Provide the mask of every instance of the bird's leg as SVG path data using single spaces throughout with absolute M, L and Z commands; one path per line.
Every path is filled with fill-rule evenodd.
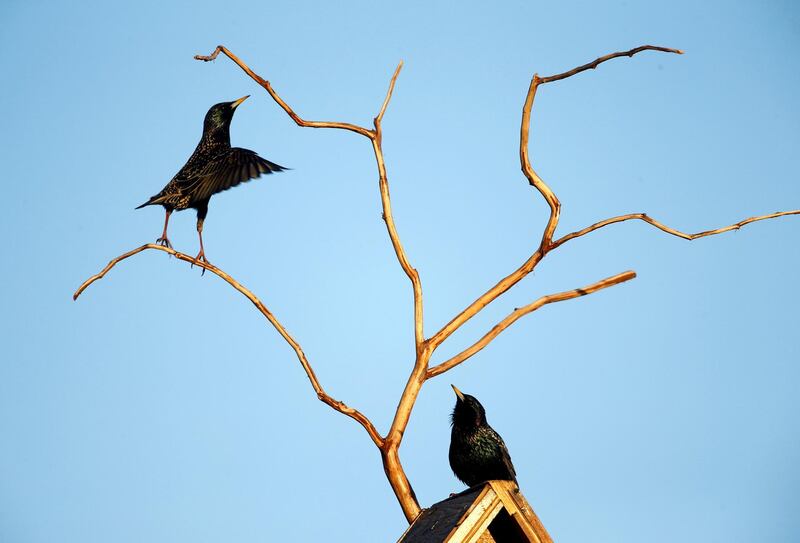
M 200 251 L 196 257 L 196 260 L 208 262 L 207 258 L 205 257 L 204 250 L 202 235 L 202 222 L 199 222 L 197 227 L 199 237 Z
M 167 237 L 167 231 L 168 223 L 172 210 L 166 210 L 166 213 L 164 227 L 162 235 L 156 241 L 157 244 L 167 247 L 172 249 L 172 246 L 170 242 Z
M 209 263 L 205 256 L 203 244 L 202 233 L 204 220 L 207 215 L 208 209 L 208 200 L 199 202 L 196 208 L 197 210 L 197 230 L 199 238 L 200 247 L 200 251 L 195 258 L 196 263 L 201 261 Z M 205 268 L 203 268 L 202 276 L 205 272 Z
M 197 224 L 197 228 L 199 239 L 200 247 L 200 251 L 195 259 L 198 262 L 202 261 L 208 263 L 210 263 L 205 256 L 202 236 L 202 232 L 204 219 L 198 219 Z M 201 275 L 204 275 L 205 271 L 204 267 Z

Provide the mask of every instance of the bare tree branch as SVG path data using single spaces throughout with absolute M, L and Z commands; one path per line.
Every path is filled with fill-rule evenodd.
M 600 64 L 614 58 L 625 56 L 630 57 L 640 52 L 649 50 L 682 54 L 680 50 L 656 46 L 646 45 L 628 51 L 609 54 L 584 65 L 563 73 L 542 78 L 535 74 L 532 79 L 528 90 L 523 108 L 520 135 L 520 161 L 522 171 L 529 183 L 537 189 L 550 207 L 550 213 L 538 249 L 516 270 L 502 279 L 457 315 L 429 340 L 430 345 L 435 349 L 455 331 L 489 304 L 515 285 L 532 271 L 545 255 L 553 248 L 552 239 L 559 221 L 561 205 L 554 192 L 539 176 L 531 166 L 529 151 L 530 118 L 536 92 L 539 85 L 567 78 L 587 70 L 596 68 Z
M 249 76 L 257 83 L 265 89 L 272 97 L 297 124 L 302 127 L 323 128 L 333 128 L 351 131 L 360 134 L 365 137 L 372 138 L 373 136 L 372 131 L 357 125 L 349 123 L 318 121 L 306 121 L 296 114 L 288 104 L 282 100 L 278 94 L 273 90 L 269 81 L 265 80 L 255 73 L 241 60 L 222 45 L 218 45 L 211 55 L 195 55 L 195 59 L 207 62 L 215 60 L 220 51 L 235 63 Z
M 485 347 L 502 332 L 522 317 L 533 312 L 547 304 L 568 300 L 586 295 L 630 280 L 636 277 L 636 273 L 632 271 L 627 271 L 586 286 L 559 293 L 543 296 L 530 304 L 515 310 L 496 325 L 479 340 L 469 347 L 446 361 L 429 369 L 426 374 L 426 379 L 429 379 L 447 371 L 467 360 Z
M 371 138 L 379 175 L 379 186 L 383 211 L 382 217 L 386 225 L 389 236 L 398 261 L 412 284 L 414 308 L 415 343 L 417 353 L 421 349 L 424 341 L 423 314 L 423 302 L 421 281 L 417 270 L 410 264 L 402 245 L 393 218 L 387 173 L 382 148 L 382 120 L 394 90 L 395 84 L 403 65 L 402 60 L 398 65 L 391 79 L 387 93 L 379 113 L 374 119 L 374 137 Z
M 552 190 L 539 176 L 531 166 L 529 154 L 529 137 L 531 112 L 537 88 L 540 81 L 535 74 L 531 81 L 523 108 L 520 135 L 520 148 L 519 148 L 521 168 L 524 175 L 532 186 L 538 190 L 550 208 L 550 212 L 539 247 L 542 252 L 546 251 L 558 224 L 561 206 L 560 201 Z
M 541 260 L 544 255 L 543 251 L 539 249 L 521 266 L 516 270 L 501 280 L 477 299 L 449 322 L 438 332 L 428 340 L 429 345 L 435 349 L 459 328 L 478 313 L 486 306 L 492 302 L 515 285 L 523 278 L 528 275 Z
M 393 93 L 394 87 L 398 76 L 403 66 L 403 61 L 400 61 L 390 81 L 390 84 L 385 98 L 379 113 L 374 120 L 376 132 L 378 132 L 380 125 Z
M 208 62 L 214 60 L 221 52 L 233 61 L 250 77 L 265 89 L 280 107 L 301 127 L 332 128 L 355 132 L 371 140 L 378 169 L 383 215 L 392 244 L 399 262 L 412 284 L 414 300 L 414 320 L 416 349 L 419 350 L 424 340 L 423 325 L 423 307 L 421 282 L 417 270 L 412 267 L 408 260 L 396 229 L 392 214 L 388 182 L 382 148 L 381 123 L 391 98 L 395 84 L 403 65 L 402 60 L 398 65 L 391 79 L 388 91 L 378 114 L 374 119 L 375 130 L 370 130 L 350 123 L 306 121 L 299 117 L 293 110 L 273 89 L 269 81 L 258 75 L 244 62 L 222 45 L 218 45 L 211 55 L 195 55 L 195 59 Z
M 562 73 L 538 79 L 540 84 L 548 83 L 564 79 L 575 75 L 584 71 L 597 68 L 600 64 L 613 59 L 621 57 L 631 57 L 637 53 L 650 50 L 653 51 L 680 54 L 684 54 L 683 50 L 668 48 L 659 46 L 643 45 L 624 52 L 616 52 L 598 58 L 591 62 Z
M 692 234 L 688 234 L 669 227 L 643 213 L 636 213 L 613 217 L 593 224 L 585 228 L 568 234 L 553 242 L 551 250 L 573 239 L 580 237 L 609 225 L 630 220 L 641 220 L 667 233 L 690 241 L 696 239 L 719 234 L 739 229 L 748 224 L 759 221 L 791 215 L 796 215 L 800 214 L 800 210 L 778 212 L 766 215 L 750 217 L 739 222 L 731 225 L 711 230 L 704 231 Z
M 146 244 L 135 249 L 125 253 L 111 260 L 102 271 L 86 280 L 74 293 L 73 298 L 75 301 L 86 288 L 96 281 L 103 278 L 116 264 L 143 251 L 150 249 L 164 252 L 173 256 L 178 259 L 198 266 L 213 273 L 225 281 L 252 302 L 261 313 L 272 325 L 296 353 L 298 359 L 320 401 L 325 403 L 335 410 L 352 418 L 361 424 L 378 447 L 383 447 L 383 439 L 372 423 L 367 417 L 357 410 L 348 406 L 343 402 L 334 399 L 327 394 L 319 382 L 299 343 L 290 335 L 278 320 L 260 300 L 257 296 L 221 269 L 209 263 L 197 260 L 193 257 L 156 244 Z

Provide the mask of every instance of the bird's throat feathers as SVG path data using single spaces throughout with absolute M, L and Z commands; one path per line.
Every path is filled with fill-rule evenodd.
M 213 125 L 209 126 L 206 122 L 200 144 L 204 146 L 214 146 L 218 145 L 230 147 L 230 125 Z
M 201 143 L 230 145 L 230 127 L 233 116 L 234 110 L 228 102 L 214 105 L 207 113 L 204 120 L 203 135 Z
M 451 416 L 451 423 L 454 427 L 462 429 L 472 428 L 476 428 L 487 424 L 485 410 L 478 400 L 471 396 L 465 394 L 463 400 L 458 400 Z

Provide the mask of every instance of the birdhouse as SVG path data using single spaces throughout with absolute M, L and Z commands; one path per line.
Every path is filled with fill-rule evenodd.
M 513 482 L 508 481 L 492 480 L 474 487 L 441 501 L 422 511 L 397 543 L 515 543 L 519 542 L 552 543 L 552 540 L 529 504 Z

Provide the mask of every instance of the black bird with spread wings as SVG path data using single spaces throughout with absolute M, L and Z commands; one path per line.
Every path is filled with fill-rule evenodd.
M 489 480 L 508 480 L 517 484 L 516 475 L 509 453 L 501 437 L 487 422 L 484 408 L 477 399 L 460 391 L 455 386 L 451 385 L 457 396 L 457 401 L 452 414 L 452 428 L 449 455 L 450 466 L 457 477 L 470 487 Z
M 212 195 L 264 174 L 282 171 L 287 169 L 260 157 L 255 152 L 242 148 L 230 147 L 230 125 L 236 108 L 249 97 L 249 95 L 232 102 L 222 102 L 211 107 L 205 117 L 202 137 L 194 152 L 187 162 L 162 190 L 136 209 L 151 205 L 162 205 L 166 211 L 166 215 L 163 232 L 157 243 L 167 247 L 172 247 L 167 237 L 167 228 L 170 215 L 173 211 L 193 208 L 197 210 L 197 228 L 201 250 L 195 259 L 208 262 L 204 253 L 202 235 L 203 223 L 208 211 L 208 204 Z

